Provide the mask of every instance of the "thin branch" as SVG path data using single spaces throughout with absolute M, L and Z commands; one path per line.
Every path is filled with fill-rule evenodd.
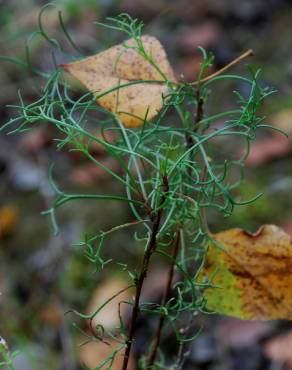
M 181 231 L 178 231 L 176 237 L 172 253 L 173 260 L 168 272 L 168 276 L 167 281 L 163 295 L 161 303 L 161 307 L 164 307 L 169 299 L 172 283 L 174 272 L 175 263 L 173 262 L 176 260 L 180 244 Z M 151 347 L 152 349 L 148 360 L 147 369 L 151 369 L 153 367 L 157 353 L 160 342 L 162 330 L 164 323 L 166 317 L 164 312 L 161 312 L 156 332 Z
M 199 87 L 196 93 L 197 107 L 195 120 L 193 130 L 194 132 L 197 131 L 198 127 L 198 125 L 202 119 L 203 117 L 203 110 L 204 100 L 201 93 L 201 89 L 200 91 Z
M 199 124 L 203 117 L 203 110 L 204 100 L 201 93 L 200 85 L 199 85 L 196 92 L 196 96 L 197 106 L 195 118 L 193 128 L 193 132 L 196 132 L 199 128 Z M 185 136 L 186 138 L 186 146 L 189 151 L 194 145 L 194 140 L 192 136 L 188 133 L 187 132 Z M 190 151 L 189 157 L 191 161 L 193 157 L 193 151 Z M 192 170 L 189 166 L 188 171 L 189 176 L 193 175 L 192 174 Z
M 209 75 L 204 78 L 190 83 L 190 85 L 195 86 L 204 83 L 221 74 L 232 67 L 248 57 L 253 55 L 253 51 L 252 49 L 248 49 L 248 50 L 223 67 L 217 71 Z M 125 88 L 129 86 L 138 84 L 143 83 L 159 84 L 163 84 L 167 83 L 165 79 L 161 80 L 138 80 L 129 78 L 128 81 L 130 82 L 120 85 L 121 86 L 116 86 L 111 89 L 105 91 L 96 97 L 97 99 L 102 97 L 120 88 Z M 179 85 L 180 83 L 174 80 L 170 81 L 167 81 L 174 87 Z M 66 65 L 61 65 L 65 70 L 66 70 Z
M 146 277 L 150 260 L 152 255 L 155 251 L 157 246 L 157 236 L 159 229 L 162 217 L 163 211 L 163 205 L 166 199 L 166 195 L 169 189 L 168 186 L 168 179 L 165 174 L 163 177 L 163 193 L 160 202 L 159 209 L 156 215 L 151 215 L 152 221 L 152 230 L 149 243 L 147 248 L 144 254 L 142 266 L 140 274 L 136 282 L 136 291 L 132 313 L 129 327 L 128 338 L 126 342 L 126 346 L 123 363 L 122 370 L 127 370 L 129 360 L 131 351 L 132 343 L 133 342 L 137 319 L 139 315 L 139 306 L 143 284 Z
M 200 210 L 201 219 L 202 219 L 205 229 L 206 233 L 210 235 L 212 234 L 210 230 L 208 222 L 206 213 L 206 209 L 205 207 L 201 207 Z M 205 164 L 201 175 L 200 182 L 204 182 L 206 178 L 207 172 L 207 168 Z
M 191 85 L 197 85 L 208 81 L 215 77 L 216 77 L 232 67 L 233 66 L 239 63 L 244 59 L 248 57 L 253 55 L 253 51 L 251 48 L 244 53 L 226 65 L 217 71 L 210 75 L 198 81 L 191 83 Z
M 189 349 L 185 351 L 184 351 L 186 344 L 186 342 L 184 341 L 180 341 L 176 361 L 173 367 L 173 370 L 182 370 L 184 363 L 186 360 L 189 354 Z M 185 337 L 188 337 L 190 331 L 192 327 L 196 314 L 194 311 L 192 314 L 186 327 L 181 329 L 181 332 L 184 333 Z

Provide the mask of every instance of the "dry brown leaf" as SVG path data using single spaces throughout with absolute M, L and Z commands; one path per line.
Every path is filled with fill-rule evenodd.
M 175 73 L 178 79 L 182 79 L 190 82 L 196 80 L 200 72 L 201 67 L 200 64 L 202 60 L 201 56 L 195 55 L 191 55 L 193 56 L 187 56 L 181 57 L 178 63 L 176 64 Z
M 119 3 L 119 12 L 131 14 L 132 17 L 137 18 L 143 19 L 144 21 L 148 20 L 150 21 L 159 14 L 165 12 L 165 4 L 164 0 L 157 0 L 153 1 L 145 0 L 124 0 Z
M 273 360 L 281 363 L 287 365 L 287 368 L 292 369 L 292 350 L 291 352 L 292 344 L 292 331 L 289 331 L 288 333 L 281 335 L 270 340 L 265 344 L 264 349 L 265 352 L 268 357 Z
M 150 266 L 148 270 L 147 277 L 143 285 L 142 294 L 143 300 L 146 301 L 156 302 L 160 300 L 164 290 L 167 283 L 168 275 L 168 268 L 160 263 L 159 264 Z M 173 282 L 176 282 L 179 274 L 175 273 L 173 278 Z
M 107 172 L 106 172 L 95 164 L 93 163 L 87 163 L 80 165 L 75 165 L 73 170 L 70 176 L 70 180 L 75 184 L 83 186 L 93 185 L 102 181 L 107 180 L 109 176 Z M 101 161 L 106 167 L 118 173 L 120 171 L 120 167 L 118 163 L 113 158 L 109 158 Z
M 292 153 L 292 148 L 292 108 L 286 108 L 271 116 L 267 121 L 270 125 L 283 131 L 288 134 L 288 138 L 282 134 L 276 131 L 270 131 L 270 136 L 265 138 L 261 139 L 251 146 L 251 149 L 249 155 L 246 160 L 247 165 L 255 166 L 263 164 L 274 159 L 282 158 Z
M 0 209 L 0 238 L 5 236 L 11 232 L 17 220 L 17 208 L 13 205 L 9 205 Z
M 245 161 L 246 165 L 251 166 L 257 166 L 268 162 L 274 159 L 282 158 L 290 154 L 292 150 L 291 142 L 285 137 L 278 133 L 271 136 L 273 137 L 265 138 L 260 140 L 252 146 L 249 155 Z
M 81 363 L 86 365 L 88 368 L 93 369 L 99 364 L 103 361 L 107 359 L 111 354 L 111 353 L 119 348 L 120 344 L 111 340 L 107 340 L 108 344 L 101 342 L 90 342 L 85 344 L 80 347 L 79 357 Z M 123 362 L 123 350 L 118 352 L 111 366 L 111 370 L 121 370 Z M 133 358 L 134 357 L 130 356 L 129 364 L 127 369 L 131 370 L 135 369 Z M 102 369 L 106 369 L 109 363 L 102 367 Z
M 133 48 L 126 48 L 122 43 L 107 50 L 82 60 L 62 65 L 64 69 L 77 79 L 96 96 L 116 87 L 117 89 L 97 99 L 100 105 L 112 112 L 117 114 L 120 120 L 128 127 L 137 127 L 142 125 L 147 115 L 148 120 L 153 118 L 162 107 L 163 102 L 162 95 L 167 93 L 167 88 L 165 84 L 157 83 L 140 83 L 121 88 L 119 86 L 133 81 L 144 80 L 149 80 L 162 81 L 163 78 L 157 69 L 148 62 Z M 141 38 L 146 52 L 151 53 L 154 62 L 169 80 L 175 81 L 173 72 L 163 48 L 159 41 L 154 37 L 145 35 Z M 127 45 L 132 47 L 136 46 L 136 41 L 132 39 L 125 41 Z
M 56 300 L 58 299 L 52 299 L 50 296 L 50 301 L 40 310 L 39 315 L 41 321 L 45 324 L 53 326 L 60 326 L 62 323 L 64 319 L 64 313 L 61 308 L 60 303 Z
M 33 153 L 37 153 L 38 152 L 46 146 L 52 141 L 52 136 L 50 131 L 44 126 L 42 126 L 28 132 L 23 136 L 22 137 L 19 144 L 21 148 L 22 148 L 26 151 Z
M 213 45 L 217 45 L 219 41 L 218 41 L 220 34 L 220 30 L 216 22 L 212 21 L 207 21 L 202 24 L 186 28 L 178 38 L 178 48 L 185 54 L 189 54 L 193 55 L 196 54 L 200 54 L 198 46 L 208 49 Z
M 108 330 L 112 330 L 119 325 L 119 303 L 123 301 L 129 301 L 131 297 L 131 290 L 129 289 L 120 294 L 109 302 L 93 319 L 91 323 L 91 327 L 94 328 L 99 324 L 102 324 L 103 327 Z M 112 277 L 101 283 L 101 285 L 97 288 L 92 297 L 87 310 L 88 314 L 94 313 L 101 305 L 120 291 L 126 288 L 129 284 L 123 280 L 117 277 Z M 121 315 L 124 319 L 125 317 L 128 305 L 124 303 L 120 305 Z
M 220 313 L 240 318 L 253 320 L 292 319 L 292 245 L 291 236 L 275 225 L 267 225 L 260 228 L 254 235 L 239 229 L 232 229 L 213 235 L 217 245 L 211 245 L 207 253 L 205 270 L 202 275 L 207 275 L 215 286 L 206 289 L 205 294 L 207 301 L 207 308 Z

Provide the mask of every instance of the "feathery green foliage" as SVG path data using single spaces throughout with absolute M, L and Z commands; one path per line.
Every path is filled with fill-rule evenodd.
M 120 268 L 131 277 L 132 283 L 128 288 L 135 286 L 137 291 L 134 300 L 127 303 L 133 310 L 130 326 L 120 318 L 120 327 L 112 331 L 107 330 L 100 324 L 94 334 L 86 335 L 88 340 L 106 341 L 108 337 L 120 344 L 108 358 L 94 369 L 110 369 L 116 355 L 125 349 L 126 353 L 123 370 L 127 369 L 127 350 L 129 356 L 136 334 L 134 330 L 137 317 L 141 313 L 158 316 L 161 324 L 171 326 L 178 343 L 176 356 L 166 359 L 159 350 L 160 332 L 156 332 L 139 364 L 139 369 L 182 369 L 189 344 L 200 334 L 192 329 L 197 313 L 205 313 L 204 288 L 210 284 L 198 283 L 197 278 L 204 263 L 204 257 L 212 236 L 208 227 L 208 211 L 215 211 L 222 217 L 230 216 L 235 206 L 246 205 L 256 200 L 260 195 L 248 200 L 237 200 L 235 190 L 242 180 L 242 169 L 249 150 L 250 142 L 255 139 L 257 129 L 267 127 L 258 113 L 263 102 L 273 91 L 262 87 L 258 80 L 261 71 L 249 72 L 248 77 L 230 74 L 221 74 L 204 82 L 206 75 L 213 62 L 213 56 L 201 48 L 202 56 L 201 71 L 195 83 L 169 81 L 154 62 L 150 53 L 146 52 L 141 41 L 143 23 L 124 13 L 101 25 L 124 33 L 127 38 L 133 38 L 136 42 L 134 49 L 161 73 L 161 79 L 168 87 L 168 94 L 164 98 L 164 106 L 155 119 L 146 122 L 138 129 L 125 128 L 116 115 L 97 105 L 91 93 L 86 93 L 77 99 L 73 98 L 68 84 L 53 54 L 55 69 L 48 72 L 38 71 L 32 66 L 29 58 L 26 64 L 34 73 L 39 73 L 46 81 L 37 101 L 25 103 L 19 92 L 19 104 L 10 106 L 19 113 L 3 127 L 13 132 L 23 132 L 45 122 L 57 127 L 63 137 L 57 141 L 57 149 L 66 150 L 68 144 L 105 172 L 116 182 L 123 186 L 124 192 L 113 194 L 69 194 L 58 188 L 53 177 L 53 167 L 50 172 L 50 181 L 56 196 L 51 208 L 43 213 L 50 216 L 56 233 L 58 229 L 56 213 L 65 203 L 75 200 L 92 201 L 125 202 L 132 211 L 133 222 L 114 226 L 107 231 L 101 231 L 94 236 L 89 237 L 80 243 L 84 248 L 85 255 L 99 271 L 118 261 L 104 259 L 103 250 L 108 236 L 128 227 L 138 245 L 144 247 L 144 259 L 137 271 L 125 265 Z M 172 293 L 168 290 L 165 301 L 155 307 L 152 302 L 141 302 L 139 293 L 147 273 L 149 262 L 157 256 L 164 258 L 177 273 L 178 279 L 174 284 L 171 280 Z M 223 81 L 239 82 L 247 86 L 248 94 L 235 91 L 234 96 L 235 109 L 208 115 L 208 103 L 213 89 L 218 89 Z M 246 144 L 246 152 L 239 158 L 227 158 L 223 153 L 217 154 L 217 141 L 227 136 L 232 140 L 242 139 Z M 120 171 L 110 169 L 92 155 L 89 149 L 92 143 L 99 144 L 108 155 L 119 163 Z M 49 36 L 42 25 L 43 10 L 40 15 L 38 36 L 42 36 L 55 50 L 63 51 L 59 42 Z M 80 318 L 91 320 L 109 303 L 111 298 L 89 316 L 75 311 Z M 60 23 L 71 46 L 80 51 L 66 29 L 60 13 Z M 114 134 L 115 140 L 109 141 L 106 134 Z M 142 83 L 134 80 L 131 84 Z M 95 135 L 98 127 L 100 135 Z M 120 85 L 114 89 L 124 88 Z

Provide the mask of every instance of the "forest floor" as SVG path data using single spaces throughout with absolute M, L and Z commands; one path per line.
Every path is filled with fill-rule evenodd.
M 93 346 L 86 350 L 79 350 L 80 334 L 72 325 L 77 318 L 63 314 L 73 308 L 83 311 L 99 300 L 102 289 L 110 290 L 122 283 L 119 274 L 115 271 L 110 274 L 96 275 L 93 268 L 84 257 L 83 250 L 76 244 L 84 235 L 84 230 L 88 233 L 114 225 L 130 215 L 126 208 L 111 204 L 73 203 L 58 212 L 59 235 L 54 237 L 49 219 L 39 214 L 49 208 L 54 196 L 48 180 L 48 171 L 52 162 L 56 163 L 54 172 L 59 186 L 70 191 L 101 192 L 110 190 L 114 185 L 106 175 L 94 169 L 80 156 L 64 151 L 57 152 L 54 139 L 60 135 L 50 127 L 41 125 L 23 135 L 0 135 L 0 336 L 4 337 L 12 348 L 21 350 L 15 361 L 16 370 L 38 369 L 40 360 L 42 370 L 79 370 L 81 360 L 92 367 L 99 349 Z M 126 12 L 145 21 L 145 32 L 159 38 L 166 50 L 177 75 L 189 81 L 195 80 L 199 70 L 200 56 L 199 45 L 214 53 L 215 59 L 214 69 L 218 69 L 251 47 L 255 54 L 248 62 L 254 68 L 262 68 L 262 82 L 278 90 L 262 109 L 267 121 L 292 133 L 292 35 L 291 31 L 292 5 L 289 0 L 248 0 L 240 2 L 229 0 L 183 0 L 177 1 L 157 0 L 83 1 L 64 0 L 59 2 L 70 33 L 86 56 L 122 41 L 121 36 L 103 31 L 93 24 L 95 20 L 104 21 L 106 17 Z M 193 343 L 184 370 L 279 370 L 292 369 L 292 353 L 286 348 L 292 348 L 292 325 L 288 322 L 252 322 L 212 315 L 198 317 L 196 330 L 203 325 L 204 331 Z M 236 209 L 232 218 L 223 221 L 210 217 L 210 227 L 215 231 L 230 227 L 239 227 L 254 231 L 261 225 L 273 223 L 281 226 L 292 235 L 292 139 L 283 139 L 281 135 L 262 132 L 252 147 L 246 170 L 246 178 L 238 193 L 246 198 L 260 192 L 264 193 L 263 197 L 253 205 Z M 2 1 L 0 3 L 0 55 L 25 58 L 25 43 L 29 36 L 37 27 L 37 17 L 43 1 Z M 26 102 L 31 101 L 43 81 L 19 66 L 0 60 L 0 126 L 13 117 L 14 109 L 6 106 L 18 102 L 18 89 Z M 140 257 L 128 232 L 123 232 L 109 241 L 109 255 L 127 255 L 129 264 L 136 264 Z M 52 68 L 50 46 L 36 37 L 30 44 L 32 63 L 43 70 Z M 152 300 L 159 299 L 164 270 L 162 266 L 154 266 L 145 296 L 150 295 Z M 56 9 L 49 8 L 43 24 L 51 35 L 58 38 L 61 33 Z M 229 107 L 230 87 L 224 85 L 216 96 L 211 109 L 215 111 Z M 142 317 L 139 338 L 136 345 L 136 352 L 142 351 L 153 323 Z M 68 56 L 56 55 L 59 63 L 68 61 L 75 52 L 68 47 Z M 237 72 L 247 73 L 246 62 L 234 68 Z M 97 148 L 95 154 L 108 164 L 109 159 Z

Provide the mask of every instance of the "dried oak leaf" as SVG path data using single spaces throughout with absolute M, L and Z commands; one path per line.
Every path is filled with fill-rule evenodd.
M 124 87 L 118 87 L 133 81 L 149 80 L 154 81 L 164 81 L 163 77 L 157 68 L 152 65 L 139 54 L 136 48 L 136 42 L 133 38 L 124 43 L 115 46 L 107 50 L 79 61 L 74 62 L 62 65 L 63 68 L 79 81 L 96 96 L 98 103 L 103 107 L 112 112 L 117 114 L 120 120 L 128 127 L 137 127 L 142 125 L 146 118 L 151 119 L 155 116 L 162 107 L 163 103 L 162 95 L 167 94 L 168 89 L 165 83 L 152 83 L 147 82 L 139 83 Z M 162 73 L 171 81 L 175 81 L 175 77 L 164 50 L 162 46 L 158 40 L 151 36 L 146 35 L 141 37 L 145 51 L 152 56 L 152 60 L 159 68 Z M 115 88 L 117 89 L 108 93 L 105 92 Z
M 212 282 L 213 287 L 208 287 L 205 291 L 206 304 L 208 309 L 213 310 L 219 313 L 249 320 L 292 319 L 292 243 L 291 236 L 275 225 L 264 225 L 256 233 L 252 234 L 237 228 L 214 234 L 215 245 L 211 245 L 207 253 L 205 269 L 201 274 L 201 278 Z

